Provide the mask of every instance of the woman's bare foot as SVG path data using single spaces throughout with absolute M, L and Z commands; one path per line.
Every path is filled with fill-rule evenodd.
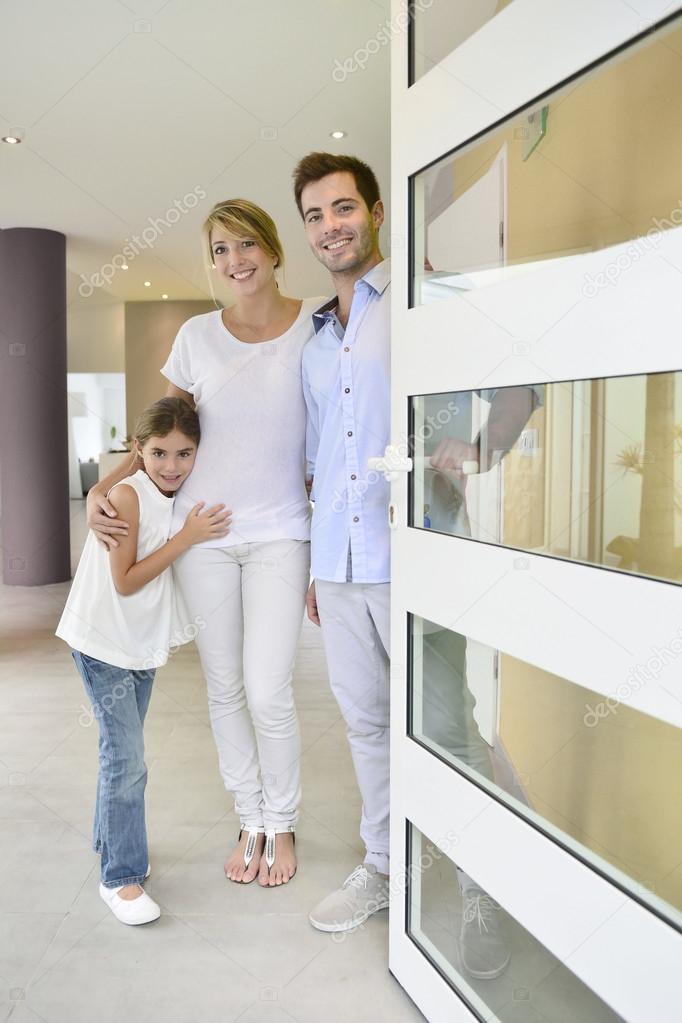
M 247 867 L 244 862 L 244 856 L 250 832 L 243 830 L 239 841 L 236 847 L 225 863 L 224 868 L 225 874 L 228 879 L 237 882 L 246 884 L 254 880 L 258 873 L 264 846 L 265 837 L 262 833 L 257 836 L 253 856 Z
M 297 860 L 294 847 L 294 836 L 292 832 L 285 832 L 275 834 L 275 861 L 269 869 L 264 855 L 261 857 L 258 878 L 259 884 L 264 887 L 285 884 L 295 875 L 297 867 Z
M 132 885 L 127 885 L 118 890 L 117 895 L 122 899 L 126 901 L 132 901 L 144 894 L 144 891 L 139 884 L 130 884 Z

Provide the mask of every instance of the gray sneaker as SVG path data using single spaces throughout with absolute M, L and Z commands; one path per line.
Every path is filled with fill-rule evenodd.
M 464 906 L 460 934 L 460 955 L 462 968 L 471 976 L 478 979 L 493 979 L 503 974 L 510 960 L 512 954 L 502 931 L 501 906 L 481 889 L 471 888 L 463 893 Z
M 310 914 L 309 919 L 314 928 L 327 932 L 340 932 L 350 930 L 360 925 L 371 915 L 389 906 L 389 876 L 378 873 L 374 864 L 362 864 L 354 869 L 340 888 L 321 901 Z

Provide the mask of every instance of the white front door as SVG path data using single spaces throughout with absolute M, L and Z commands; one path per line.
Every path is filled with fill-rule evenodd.
M 389 967 L 429 1020 L 665 1023 L 680 1020 L 682 981 L 682 374 L 680 367 L 682 307 L 682 54 L 682 4 L 650 0 L 513 0 L 474 8 L 444 0 L 415 0 L 410 35 L 401 31 L 405 5 L 395 0 L 392 13 L 393 211 L 392 442 L 400 456 L 392 485 L 392 890 Z

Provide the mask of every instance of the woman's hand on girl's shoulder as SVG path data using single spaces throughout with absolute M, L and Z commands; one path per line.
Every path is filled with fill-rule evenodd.
M 100 544 L 108 550 L 114 549 L 119 543 L 118 537 L 125 537 L 128 533 L 129 524 L 121 508 L 111 504 L 103 490 L 96 485 L 89 491 L 86 501 L 86 515 L 88 528 L 92 531 Z

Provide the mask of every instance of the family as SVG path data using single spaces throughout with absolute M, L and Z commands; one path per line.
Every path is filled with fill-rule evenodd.
M 143 412 L 136 424 L 132 456 L 88 493 L 89 534 L 57 633 L 70 647 L 99 725 L 99 765 L 93 843 L 101 858 L 100 895 L 120 922 L 135 925 L 158 919 L 161 910 L 142 887 L 150 872 L 144 809 L 145 780 L 143 728 L 156 669 L 166 663 L 171 645 L 196 637 L 222 779 L 234 798 L 241 829 L 223 867 L 227 880 L 273 887 L 290 882 L 297 870 L 295 832 L 300 801 L 300 737 L 292 690 L 292 672 L 304 611 L 322 630 L 331 686 L 344 718 L 362 801 L 361 837 L 366 848 L 365 861 L 309 914 L 312 926 L 324 931 L 348 931 L 389 904 L 389 488 L 383 479 L 367 485 L 368 458 L 384 453 L 390 431 L 389 262 L 382 257 L 379 240 L 384 211 L 374 171 L 358 158 L 313 152 L 300 161 L 294 172 L 294 195 L 311 250 L 331 275 L 334 298 L 293 299 L 280 294 L 277 275 L 285 260 L 275 224 L 265 211 L 243 198 L 217 203 L 204 224 L 204 240 L 212 271 L 229 285 L 235 303 L 185 322 L 161 371 L 168 381 L 166 395 Z
M 234 304 L 187 320 L 180 328 L 162 372 L 168 382 L 166 395 L 143 412 L 136 424 L 132 457 L 89 492 L 87 542 L 56 634 L 68 643 L 99 724 L 99 768 L 92 844 L 101 857 L 100 895 L 119 921 L 134 925 L 156 920 L 161 909 L 142 887 L 150 872 L 144 806 L 146 780 L 143 729 L 156 669 L 166 663 L 171 647 L 196 638 L 222 780 L 233 796 L 240 831 L 223 867 L 227 880 L 270 888 L 289 883 L 297 871 L 295 834 L 301 797 L 299 732 L 291 679 L 304 611 L 321 628 L 331 687 L 344 719 L 362 805 L 360 835 L 366 851 L 363 862 L 309 913 L 310 924 L 323 932 L 347 932 L 389 905 L 389 484 L 367 464 L 387 448 L 390 428 L 390 265 L 378 243 L 384 211 L 375 174 L 357 157 L 317 152 L 303 158 L 294 171 L 294 195 L 312 253 L 330 272 L 334 298 L 293 299 L 280 294 L 277 277 L 285 259 L 275 224 L 265 211 L 243 198 L 217 203 L 204 223 L 204 245 L 212 270 L 230 286 Z M 424 441 L 425 469 L 433 474 L 432 514 L 440 531 L 470 535 L 466 501 L 466 471 L 487 472 L 505 455 L 544 396 L 538 387 L 518 386 L 475 393 L 489 405 L 488 419 L 472 440 L 474 392 L 423 396 L 427 421 L 441 422 L 443 401 L 448 401 L 448 426 Z M 433 623 L 424 623 L 422 732 L 431 745 L 444 751 L 469 773 L 496 783 L 495 751 L 481 737 L 467 680 L 467 638 Z M 473 977 L 490 980 L 505 971 L 511 954 L 500 923 L 502 909 L 464 870 L 456 869 L 463 907 L 460 940 L 461 966 Z

